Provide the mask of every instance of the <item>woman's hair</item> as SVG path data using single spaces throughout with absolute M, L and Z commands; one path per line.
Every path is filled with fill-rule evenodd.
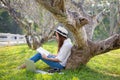
M 65 39 L 67 38 L 63 36 L 58 33 L 57 33 L 59 38 L 58 43 L 58 53 L 63 44 Z

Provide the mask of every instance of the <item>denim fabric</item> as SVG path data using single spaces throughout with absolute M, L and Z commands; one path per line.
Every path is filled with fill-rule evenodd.
M 42 60 L 43 61 L 50 66 L 50 67 L 55 68 L 63 69 L 65 67 L 63 66 L 58 62 L 56 62 L 48 60 L 43 59 L 40 53 L 35 54 L 33 57 L 32 57 L 29 59 L 35 62 L 39 61 L 37 60 Z M 55 58 L 55 56 L 51 55 L 46 56 L 49 58 Z

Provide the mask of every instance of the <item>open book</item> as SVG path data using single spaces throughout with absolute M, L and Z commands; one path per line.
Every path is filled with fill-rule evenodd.
M 44 54 L 47 56 L 51 53 L 49 52 L 43 48 L 41 47 L 40 47 L 35 50 L 43 55 Z

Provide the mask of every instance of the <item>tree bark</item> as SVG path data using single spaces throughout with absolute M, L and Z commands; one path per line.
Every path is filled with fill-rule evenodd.
M 90 59 L 97 55 L 104 54 L 104 53 L 109 51 L 112 50 L 119 49 L 120 47 L 120 34 L 116 34 L 112 36 L 105 40 L 98 42 L 93 42 L 88 40 L 88 44 L 89 48 L 86 49 L 88 50 L 85 50 L 79 49 L 75 46 L 74 45 L 71 51 L 72 52 L 70 57 L 69 58 L 67 62 L 66 69 L 73 69 L 78 68 L 81 64 L 85 64 L 89 62 Z M 85 55 L 86 52 L 87 55 Z
M 102 54 L 106 52 L 110 52 L 108 51 L 118 49 L 120 48 L 120 34 L 113 34 L 115 35 L 111 36 L 108 38 L 104 40 L 97 43 L 95 43 L 95 47 L 93 51 L 94 53 L 93 52 L 94 57 L 96 55 Z

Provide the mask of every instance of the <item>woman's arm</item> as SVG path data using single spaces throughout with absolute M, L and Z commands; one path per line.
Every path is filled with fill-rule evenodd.
M 48 58 L 46 55 L 42 55 L 42 59 L 43 58 L 47 60 L 58 62 L 60 62 L 60 60 L 56 58 Z
M 52 54 L 53 56 L 57 56 L 59 54 Z

